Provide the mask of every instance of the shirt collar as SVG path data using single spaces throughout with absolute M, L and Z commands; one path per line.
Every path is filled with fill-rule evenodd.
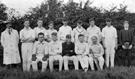
M 94 44 L 91 44 L 91 46 L 98 45 L 100 44 L 98 43 Z
M 42 42 L 38 41 L 38 44 L 45 44 L 45 41 Z
M 90 30 L 91 29 L 94 28 L 92 29 L 96 28 L 96 25 L 92 26 L 94 27 L 90 26 Z
M 26 30 L 32 30 L 31 29 L 31 27 L 30 27 L 27 29 L 26 28 L 26 27 L 23 28 Z
M 11 32 L 13 32 L 13 28 L 11 28 Z M 7 32 L 8 32 L 8 29 L 4 30 Z

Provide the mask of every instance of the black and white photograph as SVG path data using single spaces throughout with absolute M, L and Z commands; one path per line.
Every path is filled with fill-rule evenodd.
M 135 79 L 135 0 L 0 0 L 0 79 Z

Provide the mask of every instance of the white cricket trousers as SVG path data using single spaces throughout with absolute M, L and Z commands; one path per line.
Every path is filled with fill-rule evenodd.
M 107 67 L 109 67 L 109 63 L 113 69 L 114 66 L 114 62 L 115 54 L 115 41 L 110 39 L 107 40 L 106 38 L 105 43 L 106 48 L 105 51 L 105 62 Z
M 30 70 L 31 62 L 32 55 L 33 43 L 22 43 L 22 48 L 21 46 L 22 51 L 22 55 L 23 65 L 23 71 L 29 71 Z
M 47 61 L 49 60 L 45 61 L 44 61 L 41 59 L 45 56 L 43 55 L 36 55 L 36 58 L 38 58 L 34 61 L 32 61 L 32 65 L 33 71 L 38 71 L 38 67 L 37 64 L 39 61 L 42 62 L 42 67 L 41 71 L 44 72 L 46 70 L 47 66 Z
M 77 69 L 78 71 L 78 60 L 76 56 L 63 56 L 64 62 L 64 68 L 65 70 L 69 70 L 68 65 L 69 60 L 73 61 L 73 63 L 76 71 Z
M 91 69 L 91 70 L 95 70 L 94 67 L 94 61 L 97 67 L 98 64 L 101 70 L 103 70 L 104 60 L 104 59 L 101 55 L 99 58 L 98 56 L 95 60 L 93 57 L 89 57 L 89 62 Z
M 77 55 L 77 58 L 81 65 L 82 69 L 83 69 L 87 68 L 88 70 L 88 64 L 89 66 L 88 60 L 88 56 L 81 57 L 83 56 L 81 55 Z
M 52 56 L 49 56 L 49 65 L 50 71 L 53 71 L 53 62 L 55 61 L 59 61 L 59 71 L 63 70 L 62 69 L 63 61 L 63 57 L 60 55 L 56 55 Z

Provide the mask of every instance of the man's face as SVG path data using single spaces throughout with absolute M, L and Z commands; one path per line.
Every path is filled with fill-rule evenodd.
M 24 24 L 24 25 L 26 28 L 29 27 L 29 21 L 25 21 Z
M 92 26 L 92 28 L 95 24 L 95 22 L 94 21 L 90 21 L 90 26 Z
M 61 21 L 64 23 L 62 24 L 66 26 L 68 22 L 66 21 Z
M 80 36 L 79 39 L 79 40 L 82 44 L 84 41 L 84 36 Z
M 111 22 L 106 22 L 107 26 L 110 26 L 111 24 Z
M 69 42 L 67 43 L 71 42 L 71 38 L 66 38 L 66 42 Z
M 57 36 L 53 35 L 52 36 L 52 40 L 55 41 L 57 40 Z
M 82 27 L 82 23 L 77 23 L 78 28 L 79 27 Z
M 50 25 L 49 23 L 49 27 L 51 30 L 54 26 L 54 24 L 52 22 Z
M 93 44 L 96 44 L 97 42 L 97 38 L 96 37 L 92 37 L 91 39 Z
M 128 28 L 129 26 L 129 24 L 128 23 L 124 23 L 124 28 Z
M 44 39 L 44 35 L 39 35 L 38 38 L 38 39 L 41 43 Z
M 8 29 L 11 29 L 12 28 L 12 24 L 8 24 L 6 25 Z
M 39 25 L 37 26 L 42 26 L 43 25 L 43 21 L 42 20 L 38 20 L 37 24 Z

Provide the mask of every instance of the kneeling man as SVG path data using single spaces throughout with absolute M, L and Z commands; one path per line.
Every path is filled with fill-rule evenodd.
M 88 44 L 86 43 L 84 39 L 84 35 L 82 34 L 81 34 L 77 37 L 79 38 L 79 42 L 75 44 L 75 52 L 77 55 L 78 60 L 80 63 L 84 71 L 87 71 L 88 69 L 88 56 L 87 56 L 89 52 Z
M 50 71 L 53 71 L 53 62 L 58 60 L 59 62 L 59 71 L 61 71 L 62 70 L 63 60 L 61 53 L 62 55 L 62 45 L 60 41 L 59 42 L 57 38 L 57 34 L 58 33 L 54 32 L 52 34 L 52 40 L 53 41 L 49 42 L 49 65 Z
M 34 44 L 33 50 L 32 61 L 32 66 L 34 71 L 37 71 L 38 69 L 37 64 L 40 60 L 42 63 L 42 71 L 41 69 L 42 73 L 45 69 L 46 71 L 48 57 L 48 43 L 44 41 L 44 33 L 40 32 L 38 35 L 38 42 L 37 40 Z
M 75 65 L 75 70 L 78 70 L 78 61 L 76 55 L 75 57 L 74 47 L 75 47 L 74 43 L 71 42 L 71 35 L 69 34 L 67 35 L 66 36 L 66 42 L 62 43 L 62 53 L 64 61 L 64 68 L 65 70 L 69 70 L 68 66 L 68 62 L 69 60 L 73 61 L 74 67 Z
M 103 53 L 104 55 L 104 50 L 101 44 L 99 43 L 98 42 L 98 38 L 95 36 L 94 36 L 90 39 L 92 39 L 92 43 L 89 47 L 90 52 L 89 57 L 89 61 L 91 68 L 91 70 L 94 70 L 94 65 L 93 61 L 94 61 L 97 67 L 97 68 L 102 70 L 103 68 L 104 62 Z

